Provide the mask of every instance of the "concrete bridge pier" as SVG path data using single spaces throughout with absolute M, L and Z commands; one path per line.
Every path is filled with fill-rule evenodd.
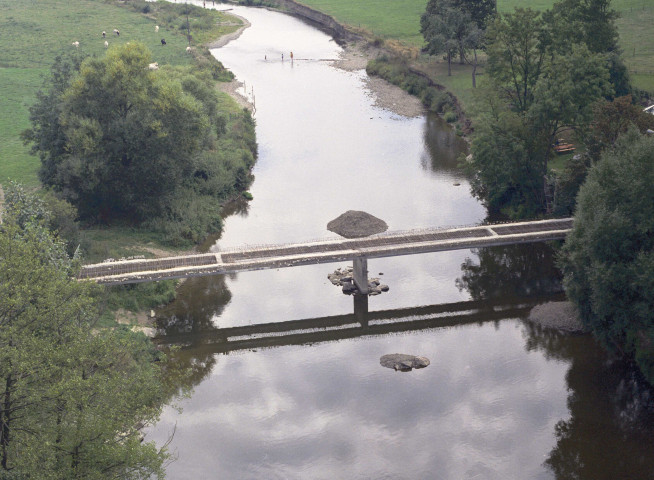
M 361 295 L 368 295 L 369 291 L 368 282 L 367 257 L 355 257 L 353 260 L 353 280 L 359 291 Z

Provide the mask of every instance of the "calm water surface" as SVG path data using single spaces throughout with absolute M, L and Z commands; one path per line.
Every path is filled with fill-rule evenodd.
M 549 246 L 524 246 L 369 260 L 369 271 L 391 287 L 388 293 L 368 299 L 369 313 L 354 313 L 354 302 L 327 281 L 327 274 L 345 264 L 330 264 L 193 279 L 182 284 L 178 300 L 157 313 L 168 340 L 185 346 L 175 355 L 193 369 L 193 396 L 181 402 L 182 413 L 169 407 L 147 437 L 163 444 L 174 430 L 171 448 L 178 457 L 167 469 L 171 479 L 384 479 L 551 479 L 654 478 L 654 430 L 646 392 L 629 368 L 606 358 L 588 336 L 566 337 L 539 329 L 524 320 L 531 306 L 554 296 L 561 289 Z M 363 210 L 385 220 L 391 230 L 479 223 L 487 216 L 483 207 L 470 196 L 467 180 L 456 168 L 456 157 L 466 147 L 435 117 L 404 118 L 375 107 L 365 84 L 365 73 L 340 71 L 331 65 L 341 49 L 329 36 L 293 18 L 264 10 L 233 8 L 253 24 L 240 38 L 213 53 L 245 83 L 245 91 L 255 99 L 259 158 L 254 171 L 253 202 L 235 208 L 213 250 L 248 244 L 293 242 L 331 236 L 325 224 L 348 209 Z M 379 357 L 390 352 L 428 356 L 430 367 L 402 374 L 380 366 Z M 260 324 L 298 320 L 291 332 L 273 334 Z M 251 327 L 247 335 L 231 336 L 229 327 Z

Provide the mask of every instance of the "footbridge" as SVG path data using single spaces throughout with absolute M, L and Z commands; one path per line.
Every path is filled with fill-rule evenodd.
M 91 280 L 105 284 L 123 284 L 260 270 L 345 261 L 354 261 L 353 278 L 361 293 L 368 293 L 367 268 L 367 259 L 454 250 L 557 240 L 563 240 L 572 227 L 573 218 L 556 219 L 454 228 L 432 228 L 385 233 L 363 238 L 350 239 L 340 238 L 325 239 L 295 244 L 246 246 L 213 253 L 195 254 L 164 258 L 115 261 L 83 266 L 79 275 L 79 280 Z

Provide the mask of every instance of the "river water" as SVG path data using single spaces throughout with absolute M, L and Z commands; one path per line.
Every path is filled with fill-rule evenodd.
M 606 357 L 589 336 L 565 336 L 540 329 L 526 320 L 530 305 L 561 296 L 551 245 L 533 245 L 368 260 L 369 273 L 390 286 L 390 291 L 357 305 L 327 280 L 327 274 L 346 264 L 329 264 L 192 279 L 182 284 L 177 301 L 157 312 L 166 340 L 183 346 L 174 356 L 194 371 L 184 384 L 194 388 L 190 397 L 167 409 L 147 437 L 162 445 L 174 431 L 170 447 L 177 457 L 166 469 L 171 479 L 553 479 L 654 478 L 654 426 L 649 395 L 630 367 Z M 485 220 L 486 210 L 470 195 L 468 183 L 455 164 L 465 145 L 436 117 L 405 118 L 375 107 L 363 72 L 346 72 L 331 65 L 342 50 L 328 35 L 291 17 L 270 11 L 237 7 L 232 10 L 253 24 L 239 38 L 213 53 L 245 83 L 245 92 L 255 100 L 259 153 L 250 203 L 235 206 L 213 251 L 245 244 L 289 243 L 332 236 L 325 224 L 347 210 L 364 210 L 386 221 L 391 230 L 475 224 Z M 429 367 L 404 373 L 381 367 L 379 357 L 392 352 L 428 356 Z M 284 325 L 258 326 L 297 320 L 290 333 Z M 250 327 L 234 337 L 230 327 Z

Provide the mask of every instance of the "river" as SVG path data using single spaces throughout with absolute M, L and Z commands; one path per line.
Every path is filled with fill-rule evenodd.
M 650 397 L 630 367 L 607 357 L 589 336 L 566 336 L 541 329 L 526 320 L 530 305 L 559 297 L 560 285 L 550 245 L 531 245 L 369 260 L 370 275 L 389 285 L 390 291 L 368 300 L 369 313 L 354 314 L 353 299 L 328 282 L 327 275 L 345 264 L 328 264 L 192 279 L 180 286 L 178 300 L 156 313 L 164 333 L 183 347 L 173 355 L 192 370 L 192 394 L 174 406 L 166 407 L 160 421 L 146 436 L 161 445 L 175 432 L 169 447 L 178 458 L 166 468 L 170 479 L 569 479 L 654 478 L 654 425 Z M 486 219 L 486 210 L 471 196 L 467 179 L 457 168 L 457 157 L 466 147 L 437 116 L 406 118 L 376 107 L 362 71 L 348 72 L 332 66 L 342 50 L 328 35 L 292 17 L 270 11 L 237 7 L 232 10 L 252 23 L 238 39 L 213 52 L 234 73 L 255 101 L 259 158 L 254 170 L 253 201 L 235 206 L 213 251 L 245 244 L 288 243 L 334 236 L 325 229 L 328 222 L 348 210 L 363 210 L 385 220 L 391 230 L 476 224 Z M 378 359 L 389 352 L 427 356 L 432 363 L 426 368 L 404 373 L 382 367 Z M 222 328 L 252 325 L 253 332 L 233 347 L 220 340 Z M 307 319 L 291 336 L 255 328 L 262 324 Z M 325 327 L 336 318 L 346 319 L 335 328 Z

